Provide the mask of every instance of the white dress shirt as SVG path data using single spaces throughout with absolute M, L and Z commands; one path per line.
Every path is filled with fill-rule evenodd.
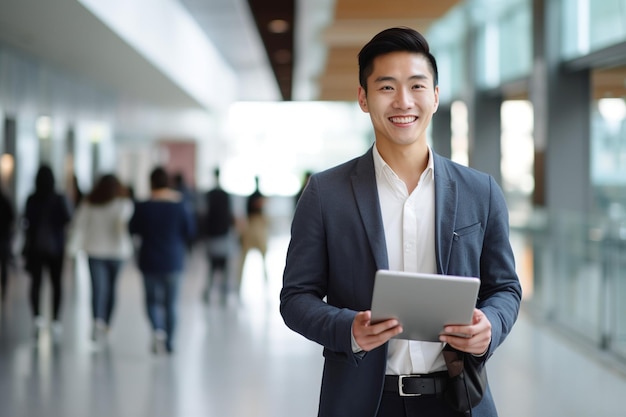
M 435 249 L 435 205 L 434 168 L 432 152 L 428 147 L 429 159 L 427 167 L 421 175 L 418 185 L 410 195 L 404 182 L 398 177 L 384 160 L 374 145 L 373 151 L 375 172 L 384 228 L 390 270 L 429 273 L 437 273 Z M 442 355 L 443 343 L 413 341 L 393 338 L 389 342 L 386 374 L 422 374 L 445 370 L 446 366 Z

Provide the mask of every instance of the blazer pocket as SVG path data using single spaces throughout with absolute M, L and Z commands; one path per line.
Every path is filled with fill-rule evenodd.
M 472 225 L 465 227 L 463 227 L 458 229 L 453 232 L 454 240 L 458 240 L 458 238 L 472 234 L 481 230 L 481 222 L 479 222 Z
M 471 276 L 480 277 L 480 262 L 483 240 L 482 224 L 479 222 L 472 225 L 455 230 L 453 234 L 453 239 L 449 262 L 449 268 L 447 273 L 454 275 Z

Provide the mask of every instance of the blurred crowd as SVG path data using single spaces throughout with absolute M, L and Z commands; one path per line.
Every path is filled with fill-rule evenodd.
M 143 200 L 136 200 L 131 187 L 125 186 L 113 172 L 101 175 L 88 193 L 82 194 L 76 183 L 71 193 L 59 193 L 52 168 L 42 164 L 37 172 L 32 193 L 28 196 L 23 213 L 16 213 L 14 203 L 0 189 L 0 217 L 1 305 L 11 289 L 11 270 L 22 268 L 29 278 L 28 299 L 32 316 L 32 335 L 37 341 L 43 333 L 49 333 L 53 340 L 60 340 L 63 331 L 62 324 L 64 276 L 74 274 L 79 253 L 85 254 L 90 277 L 92 327 L 90 337 L 95 345 L 105 344 L 115 321 L 116 289 L 119 276 L 127 262 L 134 262 L 141 274 L 143 284 L 146 319 L 151 331 L 150 350 L 157 355 L 175 352 L 179 289 L 185 270 L 185 263 L 192 249 L 199 248 L 206 254 L 207 274 L 200 297 L 206 303 L 219 302 L 225 305 L 228 301 L 239 297 L 246 258 L 251 249 L 259 251 L 263 260 L 263 275 L 267 283 L 267 270 L 265 260 L 270 225 L 266 212 L 267 197 L 260 192 L 259 177 L 255 177 L 255 191 L 245 198 L 245 209 L 236 215 L 234 197 L 222 188 L 219 168 L 214 170 L 214 187 L 207 191 L 198 192 L 189 187 L 182 173 L 168 173 L 164 167 L 158 166 L 149 173 L 150 196 Z M 50 284 L 51 303 L 42 302 L 42 285 L 47 278 Z M 51 311 L 42 311 L 44 305 L 51 305 Z

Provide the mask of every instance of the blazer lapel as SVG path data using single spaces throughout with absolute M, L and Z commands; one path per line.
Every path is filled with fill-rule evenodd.
M 373 159 L 372 148 L 360 158 L 351 179 L 356 201 L 363 225 L 366 232 L 377 269 L 388 269 L 388 260 L 384 230 L 378 196 L 376 180 Z
M 449 175 L 445 161 L 442 157 L 433 153 L 434 157 L 435 187 L 435 243 L 437 262 L 437 268 L 439 273 L 446 274 L 448 270 L 448 266 L 454 232 L 457 208 L 457 184 Z

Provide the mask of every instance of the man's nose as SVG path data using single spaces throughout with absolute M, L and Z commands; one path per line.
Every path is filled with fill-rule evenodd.
M 398 89 L 396 95 L 395 100 L 395 104 L 397 108 L 410 108 L 412 105 L 412 96 L 408 90 L 404 89 Z

